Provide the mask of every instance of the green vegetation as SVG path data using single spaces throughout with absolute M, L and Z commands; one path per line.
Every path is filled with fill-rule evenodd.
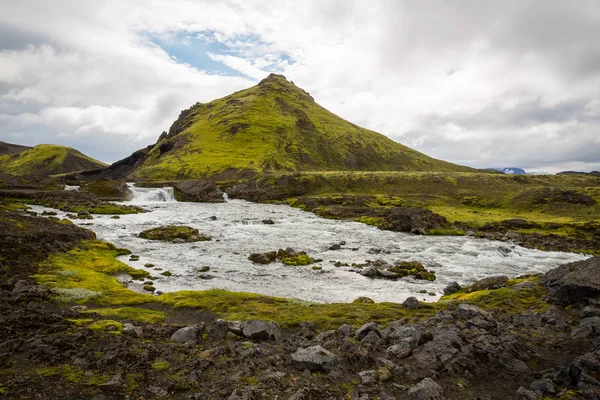
M 113 334 L 121 334 L 122 329 L 123 327 L 121 323 L 117 321 L 111 320 L 99 320 L 89 325 L 88 328 L 95 331 L 104 331 Z
M 42 365 L 35 368 L 35 373 L 42 377 L 48 377 L 55 376 L 64 378 L 66 381 L 80 384 L 97 386 L 109 381 L 110 377 L 97 373 L 97 372 L 90 374 L 89 370 L 85 370 L 80 368 L 69 365 Z
M 311 264 L 315 261 L 314 260 L 306 254 L 295 254 L 285 257 L 282 258 L 282 263 L 288 265 L 307 265 Z
M 153 310 L 144 308 L 130 307 L 123 307 L 121 308 L 99 308 L 86 311 L 83 313 L 94 313 L 106 317 L 122 320 L 132 320 L 140 322 L 153 323 L 162 323 L 165 319 L 165 313 L 162 311 Z
M 168 370 L 171 366 L 169 362 L 164 360 L 158 360 L 152 364 L 152 368 L 156 371 L 158 372 L 162 372 Z
M 143 163 L 135 172 L 137 178 L 148 180 L 191 179 L 209 176 L 227 170 L 252 170 L 260 173 L 269 171 L 330 170 L 348 171 L 352 170 L 453 171 L 472 171 L 473 169 L 433 159 L 391 140 L 385 136 L 350 123 L 319 106 L 310 95 L 281 76 L 272 75 L 258 85 L 205 104 L 198 103 L 182 113 L 172 128 L 181 133 L 161 138 L 146 157 Z
M 55 145 L 43 144 L 19 153 L 0 156 L 0 171 L 12 175 L 22 177 L 46 177 L 46 176 L 102 167 L 107 165 L 99 161 L 89 157 L 74 149 L 65 146 Z

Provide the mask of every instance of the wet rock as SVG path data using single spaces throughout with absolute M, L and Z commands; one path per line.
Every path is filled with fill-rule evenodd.
M 443 293 L 445 294 L 443 295 L 448 295 L 453 294 L 457 292 L 463 288 L 455 281 L 450 283 L 444 288 Z
M 363 371 L 359 372 L 359 377 L 362 385 L 373 385 L 378 383 L 378 376 L 377 371 L 373 370 L 366 370 L 368 371 Z
M 478 317 L 486 318 L 489 314 L 477 306 L 468 304 L 460 304 L 454 314 L 457 318 L 462 319 L 469 320 Z
M 210 180 L 189 180 L 177 183 L 175 186 L 175 196 L 178 201 L 204 202 L 213 203 L 221 203 L 225 202 L 222 192 L 214 182 Z
M 332 353 L 319 345 L 298 349 L 291 355 L 292 361 L 296 368 L 302 370 L 307 369 L 312 372 L 322 371 L 327 372 L 338 363 L 338 358 Z
M 208 266 L 202 266 L 199 270 L 200 273 L 204 273 L 210 271 L 210 267 Z
M 138 237 L 151 240 L 169 241 L 175 243 L 206 241 L 212 240 L 209 236 L 201 234 L 197 229 L 186 226 L 170 225 L 162 226 L 146 230 L 140 233 Z
M 122 331 L 121 331 L 123 335 L 129 336 L 137 338 L 141 338 L 143 335 L 143 329 L 140 327 L 136 326 L 131 323 L 124 323 L 123 326 Z
M 279 325 L 275 322 L 269 322 L 262 320 L 250 320 L 242 323 L 241 327 L 243 335 L 248 338 L 256 340 L 279 340 L 281 336 L 281 329 Z
M 490 290 L 494 289 L 498 289 L 505 286 L 506 282 L 508 281 L 508 277 L 504 276 L 494 276 L 485 278 L 484 278 L 476 282 L 470 286 L 470 291 Z
M 382 336 L 381 335 L 377 325 L 375 322 L 369 322 L 360 327 L 356 332 L 355 337 L 359 340 L 361 340 L 366 337 L 368 333 L 372 331 L 376 333 L 380 338 Z
M 273 220 L 271 219 L 266 219 L 262 220 L 262 223 L 266 225 L 273 225 L 275 224 Z
M 444 400 L 444 393 L 442 387 L 430 378 L 427 377 L 411 388 L 408 393 L 410 399 L 417 400 Z
M 409 297 L 402 303 L 403 307 L 407 309 L 415 309 L 419 308 L 419 301 L 415 298 L 417 297 Z
M 198 277 L 199 279 L 206 280 L 210 280 L 215 278 L 215 276 L 208 274 L 199 274 Z
M 173 333 L 170 339 L 171 342 L 187 344 L 192 344 L 196 343 L 203 333 L 205 328 L 204 324 L 197 326 L 190 326 L 182 328 Z
M 564 306 L 576 303 L 586 303 L 588 299 L 600 297 L 600 257 L 594 257 L 583 261 L 561 265 L 557 268 L 550 271 L 543 275 L 540 281 L 541 284 L 548 288 L 551 299 L 556 303 Z
M 372 266 L 371 266 L 364 268 L 360 273 L 362 276 L 369 277 L 373 278 L 378 276 L 378 272 L 376 267 Z

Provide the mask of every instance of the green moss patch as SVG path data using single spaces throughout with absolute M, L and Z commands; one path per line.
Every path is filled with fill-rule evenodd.
M 144 308 L 130 307 L 124 307 L 120 308 L 99 308 L 86 311 L 83 313 L 95 313 L 104 317 L 108 317 L 120 320 L 132 320 L 140 322 L 155 323 L 162 323 L 165 319 L 165 313 L 162 311 L 153 310 Z

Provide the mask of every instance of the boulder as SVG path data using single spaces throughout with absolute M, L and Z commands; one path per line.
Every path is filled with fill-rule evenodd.
M 281 329 L 279 325 L 275 322 L 269 322 L 262 320 L 250 320 L 242 323 L 241 327 L 243 335 L 249 339 L 260 340 L 279 340 L 281 336 Z
M 170 340 L 172 342 L 186 344 L 192 344 L 196 343 L 203 333 L 205 328 L 204 324 L 197 326 L 188 326 L 180 329 L 175 332 L 171 335 Z
M 550 271 L 543 275 L 540 281 L 549 291 L 550 299 L 556 303 L 564 306 L 576 303 L 585 303 L 592 298 L 596 298 L 600 296 L 600 257 L 594 257 L 583 261 L 561 265 L 557 268 Z
M 444 295 L 450 295 L 455 293 L 462 289 L 462 288 L 456 281 L 449 283 L 444 289 L 443 291 Z
M 372 331 L 376 333 L 380 338 L 382 336 L 381 335 L 377 325 L 375 322 L 371 322 L 367 323 L 362 326 L 357 330 L 355 335 L 358 340 L 361 340 L 366 337 L 368 333 Z
M 417 400 L 444 400 L 444 393 L 442 387 L 434 381 L 431 378 L 427 377 L 411 388 L 408 393 L 410 399 Z
M 225 202 L 223 194 L 216 184 L 210 180 L 189 180 L 178 183 L 174 186 L 175 192 L 175 196 L 178 201 L 202 202 L 215 203 L 221 203 Z
M 450 225 L 446 218 L 429 210 L 425 209 L 402 207 L 397 207 L 388 211 L 384 217 L 384 221 L 382 228 L 394 231 L 405 232 L 423 233 L 430 229 L 442 228 L 450 226 Z
M 416 297 L 409 297 L 402 303 L 403 307 L 407 309 L 416 309 L 419 307 L 419 303 Z
M 208 336 L 211 338 L 225 338 L 229 330 L 229 324 L 226 320 L 217 319 L 210 324 L 208 328 Z
M 167 226 L 162 226 L 146 230 L 140 233 L 138 237 L 151 240 L 170 241 L 174 243 L 189 242 L 208 241 L 212 239 L 210 237 L 202 234 L 196 229 L 188 226 L 169 225 Z
M 586 338 L 595 337 L 600 335 L 600 317 L 591 317 L 589 318 L 585 318 L 580 321 L 580 325 L 572 331 L 572 336 L 578 338 Z
M 371 346 L 369 347 L 375 348 L 379 346 L 383 343 L 383 339 L 380 336 L 376 331 L 371 331 L 361 340 L 361 344 L 367 346 Z
M 395 344 L 387 348 L 386 352 L 390 357 L 394 357 L 400 359 L 404 358 L 410 355 L 412 350 L 409 341 L 401 341 L 397 344 Z
M 319 345 L 297 349 L 291 356 L 293 364 L 299 369 L 302 370 L 307 369 L 312 372 L 317 372 L 321 371 L 326 372 L 330 371 L 332 367 L 338 363 L 337 357 L 332 353 Z

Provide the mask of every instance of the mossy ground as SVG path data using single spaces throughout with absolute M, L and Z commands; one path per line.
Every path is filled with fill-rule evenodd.
M 42 284 L 55 288 L 87 290 L 99 294 L 76 302 L 103 305 L 88 312 L 98 314 L 107 321 L 130 320 L 157 323 L 163 322 L 170 308 L 193 308 L 213 313 L 225 319 L 240 320 L 256 319 L 275 320 L 285 327 L 294 327 L 305 321 L 312 321 L 321 329 L 336 328 L 345 323 L 357 326 L 369 321 L 375 321 L 383 324 L 406 317 L 423 318 L 430 316 L 450 304 L 463 301 L 476 304 L 485 309 L 499 308 L 511 312 L 518 312 L 528 309 L 542 310 L 547 304 L 543 301 L 545 293 L 539 286 L 534 290 L 513 290 L 510 286 L 521 281 L 509 281 L 509 287 L 494 290 L 467 293 L 468 288 L 456 294 L 443 297 L 439 303 L 423 303 L 418 310 L 406 310 L 398 303 L 344 303 L 322 304 L 241 292 L 233 292 L 217 289 L 202 291 L 183 291 L 167 293 L 157 296 L 136 293 L 122 286 L 111 274 L 123 272 L 144 278 L 148 273 L 130 267 L 116 260 L 119 250 L 109 244 L 97 241 L 85 242 L 84 247 L 61 254 L 55 254 L 42 264 L 42 270 L 35 277 Z M 161 305 L 166 308 L 159 311 L 147 308 L 152 304 Z M 73 321 L 87 326 L 91 321 Z M 536 277 L 527 279 L 536 282 Z M 102 330 L 108 326 L 101 325 Z

